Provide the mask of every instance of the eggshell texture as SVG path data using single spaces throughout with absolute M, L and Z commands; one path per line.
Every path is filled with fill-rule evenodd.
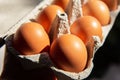
M 47 33 L 49 33 L 50 29 L 50 27 L 52 24 L 55 18 L 57 13 L 58 13 L 58 11 L 64 12 L 64 11 L 60 6 L 54 5 L 51 5 L 47 6 L 44 10 L 43 8 L 42 12 L 39 13 L 36 19 L 36 21 L 42 25 Z
M 71 0 L 54 0 L 52 4 L 54 4 L 58 5 L 64 9 L 65 10 L 67 8 L 70 1 Z
M 78 37 L 82 39 L 82 40 L 85 44 L 86 45 L 89 40 L 92 36 L 99 36 L 102 41 L 102 29 L 101 25 L 97 19 L 91 16 L 84 16 L 79 18 L 71 25 L 70 29 L 71 33 L 78 36 Z
M 14 35 L 13 40 L 13 44 L 14 48 L 18 50 L 21 54 L 26 55 L 37 54 L 43 50 L 49 47 L 50 45 L 49 37 L 48 36 L 44 29 L 40 24 L 33 22 L 27 22 L 29 23 L 25 23 L 21 25 Z
M 87 53 L 86 48 L 84 44 L 80 38 L 74 35 L 70 34 L 65 34 L 61 36 L 53 41 L 53 42 L 50 49 L 50 55 L 51 59 L 54 63 L 56 66 L 57 67 L 66 71 L 75 72 L 80 72 L 86 67 L 87 57 Z
M 118 8 L 118 0 L 101 0 L 106 3 L 110 10 L 110 11 L 115 10 Z
M 89 15 L 94 17 L 97 18 L 102 25 L 106 25 L 109 24 L 110 20 L 110 12 L 108 7 L 103 1 L 97 0 L 90 0 L 85 4 L 84 4 L 82 8 L 83 10 L 83 14 L 84 16 Z

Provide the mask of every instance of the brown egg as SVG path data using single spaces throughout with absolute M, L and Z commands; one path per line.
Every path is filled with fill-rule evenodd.
M 87 59 L 87 52 L 86 48 L 84 44 L 80 38 L 74 35 L 70 34 L 64 34 L 62 35 L 58 38 L 54 40 L 51 46 L 50 51 L 50 57 L 53 62 L 56 66 L 58 68 L 62 69 L 66 71 L 75 72 L 81 72 L 86 67 Z
M 78 36 L 78 37 L 82 39 L 82 40 L 85 44 L 86 45 L 88 41 L 89 41 L 92 36 L 99 36 L 102 42 L 102 28 L 100 22 L 95 18 L 91 16 L 84 16 L 79 18 L 71 25 L 70 30 L 72 35 L 73 34 Z
M 43 11 L 39 13 L 36 19 L 36 21 L 42 25 L 47 33 L 49 33 L 50 29 L 51 26 L 55 18 L 57 13 L 58 13 L 58 11 L 64 12 L 64 11 L 60 6 L 54 5 L 50 5 L 48 6 L 44 9 L 43 10 Z
M 61 7 L 65 10 L 67 8 L 70 1 L 71 0 L 54 0 L 52 4 L 59 5 Z
M 44 50 L 46 50 L 47 53 L 47 50 L 45 49 L 49 48 L 50 44 L 49 38 L 43 27 L 39 24 L 34 22 L 27 22 L 29 23 L 25 23 L 21 25 L 14 35 L 13 40 L 13 47 L 21 53 L 21 54 L 25 55 L 40 54 L 38 53 Z
M 109 24 L 110 20 L 110 12 L 108 7 L 103 1 L 97 0 L 90 0 L 84 4 L 82 8 L 83 10 L 83 14 L 84 16 L 89 15 L 94 17 L 97 18 L 102 25 L 106 25 Z
M 116 10 L 118 7 L 118 0 L 101 0 L 106 3 L 110 10 L 111 11 Z

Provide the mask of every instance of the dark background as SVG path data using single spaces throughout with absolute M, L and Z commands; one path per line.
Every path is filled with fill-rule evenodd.
M 119 13 L 113 26 L 104 44 L 96 53 L 93 61 L 94 63 L 94 67 L 92 72 L 90 76 L 86 79 L 84 80 L 120 80 L 120 13 Z

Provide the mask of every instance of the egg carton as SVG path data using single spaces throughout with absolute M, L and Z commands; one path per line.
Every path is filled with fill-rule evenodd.
M 9 30 L 8 30 L 6 34 L 3 35 L 3 36 L 7 35 L 7 37 L 5 38 L 7 47 L 4 47 L 8 49 L 6 49 L 5 53 L 13 55 L 19 59 L 21 63 L 22 64 L 24 69 L 28 70 L 36 68 L 41 67 L 47 66 L 51 68 L 58 77 L 59 80 L 64 80 L 65 77 L 68 77 L 72 80 L 81 80 L 89 76 L 94 66 L 93 62 L 92 62 L 94 58 L 94 55 L 93 56 L 90 60 L 90 65 L 88 65 L 86 69 L 81 72 L 77 73 L 65 71 L 60 69 L 56 68 L 50 59 L 48 53 L 44 52 L 44 53 L 34 55 L 30 55 L 24 56 L 25 55 L 20 55 L 18 51 L 15 50 L 12 46 L 11 41 L 13 37 L 13 35 L 20 26 L 22 24 L 26 22 L 28 22 L 33 21 L 35 17 L 36 17 L 38 13 L 42 11 L 45 7 L 51 4 L 53 0 L 44 0 L 34 8 L 27 16 L 22 19 L 17 23 Z M 105 40 L 111 29 L 120 10 L 120 6 L 118 6 L 118 9 L 114 11 L 112 11 L 110 12 L 111 18 L 111 20 L 109 24 L 105 26 L 102 27 L 103 35 L 103 39 L 102 44 L 100 41 L 98 37 L 94 36 L 93 35 L 93 39 L 97 42 L 94 48 L 93 54 L 104 44 Z M 5 65 L 3 65 L 1 70 L 0 72 L 1 74 L 4 66 Z M 3 62 L 4 64 L 4 61 Z

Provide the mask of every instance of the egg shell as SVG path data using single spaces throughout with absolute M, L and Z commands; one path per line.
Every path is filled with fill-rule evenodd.
M 108 7 L 103 1 L 97 0 L 87 0 L 89 1 L 85 3 L 82 8 L 83 12 L 83 14 L 84 16 L 89 15 L 95 17 L 97 20 L 98 18 L 98 20 L 101 24 L 103 26 L 109 24 L 110 20 L 110 12 Z M 103 20 L 103 18 L 104 18 L 104 19 Z
M 86 45 L 89 40 L 92 36 L 99 36 L 102 42 L 102 29 L 101 25 L 97 19 L 91 16 L 82 16 L 84 17 L 79 17 L 71 26 L 70 28 L 71 34 L 77 35 L 81 40 L 82 38 L 82 40 L 85 44 Z
M 29 23 L 25 23 L 20 26 L 14 35 L 13 40 L 13 44 L 14 48 L 16 48 L 19 52 L 20 50 L 21 54 L 27 55 L 36 54 L 40 54 L 38 53 L 45 49 L 49 47 L 50 45 L 49 37 L 48 36 L 44 29 L 40 24 L 33 22 L 27 22 Z
M 113 11 L 117 9 L 118 7 L 118 0 L 101 0 L 106 3 L 110 10 L 111 11 Z
M 59 37 L 60 38 L 55 39 L 51 45 L 50 52 L 50 56 L 53 62 L 57 67 L 58 68 L 62 69 L 66 71 L 75 72 L 80 72 L 85 69 L 87 61 L 87 51 L 85 46 L 81 39 L 74 35 L 70 34 L 64 34 Z
M 38 15 L 36 19 L 36 23 L 37 22 L 42 25 L 47 33 L 49 33 L 49 32 L 51 28 L 52 23 L 53 23 L 56 16 L 56 15 L 59 11 L 64 12 L 64 11 L 60 6 L 54 5 L 50 5 L 46 7 L 38 14 Z
M 68 6 L 70 1 L 71 0 L 54 0 L 52 4 L 53 4 L 57 5 L 61 7 L 62 7 L 65 11 Z

